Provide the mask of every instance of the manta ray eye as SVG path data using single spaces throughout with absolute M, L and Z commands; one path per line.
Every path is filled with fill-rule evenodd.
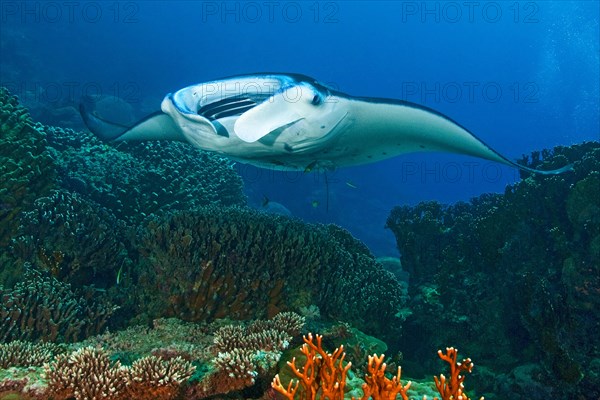
M 315 94 L 310 104 L 317 105 L 321 104 L 322 100 L 321 96 L 317 94 Z

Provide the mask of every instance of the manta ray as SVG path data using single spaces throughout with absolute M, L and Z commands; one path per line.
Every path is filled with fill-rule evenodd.
M 237 161 L 265 168 L 309 171 L 314 169 L 327 170 L 370 163 L 408 153 L 428 151 L 439 151 L 463 154 L 497 162 L 540 174 L 556 174 L 572 169 L 569 165 L 556 170 L 542 171 L 519 165 L 497 152 L 464 127 L 441 113 L 427 107 L 406 101 L 383 98 L 357 97 L 337 91 L 307 76 L 298 74 L 253 74 L 230 77 L 190 86 L 166 95 L 158 111 L 131 125 L 117 123 L 103 116 L 98 107 L 99 100 L 89 96 L 82 99 L 80 110 L 85 123 L 94 134 L 107 141 L 175 140 L 186 142 L 201 149 L 217 153 Z

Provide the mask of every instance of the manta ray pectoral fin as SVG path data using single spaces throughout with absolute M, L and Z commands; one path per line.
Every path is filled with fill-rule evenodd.
M 178 127 L 170 116 L 162 112 L 156 112 L 147 116 L 133 125 L 129 126 L 114 122 L 107 119 L 98 113 L 96 106 L 97 100 L 90 96 L 85 96 L 80 103 L 80 112 L 85 123 L 89 130 L 101 139 L 105 141 L 122 141 L 129 140 L 133 141 L 156 140 L 172 140 L 185 141 L 185 138 Z
M 251 143 L 255 142 L 267 135 L 271 132 L 283 126 L 292 124 L 304 118 L 297 110 L 293 101 L 289 101 L 295 97 L 286 96 L 286 91 L 276 94 L 265 100 L 260 104 L 242 114 L 237 120 L 234 125 L 234 132 L 240 139 L 246 142 Z

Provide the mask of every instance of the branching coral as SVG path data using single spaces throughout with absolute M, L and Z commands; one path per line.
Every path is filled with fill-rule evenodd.
M 104 144 L 91 134 L 53 127 L 41 127 L 47 134 L 49 145 L 55 150 L 61 185 L 65 188 L 88 198 L 108 209 L 119 218 L 133 225 L 137 225 L 145 216 L 159 211 L 176 210 L 192 210 L 209 204 L 230 205 L 243 205 L 246 201 L 242 188 L 242 181 L 233 168 L 230 160 L 200 150 L 184 144 L 171 142 L 121 143 L 114 147 Z
M 600 143 L 590 142 L 533 154 L 524 161 L 529 167 L 545 169 L 572 162 L 574 171 L 554 176 L 532 175 L 506 188 L 505 193 L 483 195 L 466 203 L 447 205 L 431 202 L 393 208 L 386 225 L 394 232 L 402 258 L 402 265 L 410 274 L 411 308 L 414 312 L 403 327 L 405 333 L 399 341 L 406 357 L 414 361 L 426 360 L 424 349 L 445 342 L 459 343 L 467 352 L 480 354 L 480 363 L 493 365 L 497 372 L 509 374 L 516 364 L 537 363 L 544 371 L 544 378 L 558 397 L 569 398 L 584 397 L 598 385 L 584 373 L 592 361 L 600 357 L 597 335 L 599 315 L 600 270 Z M 446 329 L 435 329 L 442 324 Z
M 121 367 L 119 361 L 113 365 L 104 351 L 95 349 L 91 347 L 85 347 L 70 354 L 60 355 L 53 363 L 45 365 L 45 372 L 48 385 L 48 394 L 55 400 L 66 400 L 71 399 L 80 400 L 121 399 L 127 383 L 126 370 Z
M 19 230 L 20 236 L 13 241 L 13 252 L 24 261 L 30 261 L 48 271 L 57 278 L 77 286 L 93 284 L 102 287 L 114 284 L 118 269 L 126 265 L 129 261 L 124 243 L 124 224 L 99 205 L 77 194 L 58 189 L 46 197 L 39 197 L 34 203 L 34 209 L 23 214 L 21 226 Z
M 19 105 L 16 97 L 10 95 L 6 88 L 0 88 L 0 247 L 8 244 L 19 224 L 18 217 L 19 212 L 29 207 L 35 198 L 46 194 L 54 187 L 56 178 L 53 159 L 46 148 L 46 141 L 43 133 L 35 129 L 27 111 Z
M 299 397 L 300 400 L 313 400 L 319 398 L 327 398 L 333 400 L 343 400 L 347 373 L 351 366 L 351 362 L 344 365 L 345 354 L 342 345 L 332 353 L 327 353 L 322 346 L 322 335 L 316 335 L 316 343 L 313 342 L 313 337 L 310 333 L 303 338 L 305 343 L 300 350 L 306 358 L 304 365 L 301 369 L 296 366 L 296 358 L 287 364 L 298 379 L 295 385 L 291 379 L 287 387 L 284 387 L 278 375 L 276 375 L 272 383 L 273 388 L 289 400 L 293 400 L 300 388 Z
M 100 332 L 116 308 L 100 302 L 93 302 L 79 296 L 72 291 L 70 285 L 60 282 L 54 278 L 46 276 L 33 269 L 27 269 L 25 279 L 17 284 L 13 290 L 0 289 L 0 296 L 3 300 L 0 304 L 0 319 L 4 322 L 0 326 L 0 338 L 3 342 L 14 340 L 38 340 L 54 342 L 73 342 Z
M 189 362 L 180 357 L 172 358 L 167 360 L 154 356 L 148 356 L 136 361 L 125 371 L 128 379 L 125 391 L 125 397 L 129 399 L 144 400 L 168 400 L 177 398 L 182 388 L 181 385 L 189 379 L 195 371 L 195 367 Z
M 199 399 L 215 395 L 241 390 L 254 385 L 260 380 L 265 381 L 271 377 L 283 351 L 287 348 L 295 333 L 300 331 L 304 323 L 303 318 L 294 313 L 287 312 L 279 314 L 271 320 L 257 320 L 247 326 L 239 325 L 227 325 L 220 328 L 215 332 L 212 352 L 216 355 L 211 364 L 212 369 L 202 381 L 190 387 L 186 393 L 186 399 Z
M 227 325 L 220 328 L 215 332 L 214 347 L 217 352 L 227 352 L 237 349 L 243 349 L 246 351 L 252 352 L 260 350 L 265 351 L 281 351 L 287 348 L 293 337 L 299 334 L 304 324 L 304 318 L 297 314 L 292 312 L 283 312 L 268 320 L 258 320 L 254 321 L 246 327 L 241 325 Z
M 149 356 L 135 361 L 131 367 L 123 367 L 119 362 L 111 363 L 107 353 L 103 350 L 99 350 L 91 347 L 86 347 L 69 354 L 61 355 L 53 362 L 44 366 L 48 384 L 47 395 L 54 400 L 97 400 L 110 398 L 112 400 L 170 400 L 176 398 L 181 389 L 181 384 L 189 379 L 195 370 L 191 363 L 180 358 L 164 360 L 154 356 Z
M 139 275 L 139 287 L 145 300 L 141 301 L 148 309 L 149 315 L 172 316 L 193 321 L 211 320 L 227 316 L 234 319 L 262 318 L 275 315 L 280 311 L 297 309 L 315 303 L 325 315 L 346 320 L 365 330 L 390 335 L 399 331 L 402 318 L 400 314 L 406 299 L 397 295 L 403 292 L 401 285 L 392 274 L 384 270 L 359 242 L 345 231 L 333 226 L 307 225 L 299 221 L 257 212 L 248 209 L 207 207 L 200 210 L 170 214 L 165 218 L 151 217 L 138 229 L 137 246 L 140 252 Z
M 9 343 L 0 343 L 0 368 L 21 367 L 41 366 L 45 363 L 49 362 L 55 355 L 62 352 L 62 349 L 54 343 L 44 343 L 36 344 L 28 342 L 17 341 L 13 341 Z
M 441 359 L 449 364 L 450 368 L 450 376 L 448 380 L 442 373 L 439 377 L 434 377 L 435 384 L 441 396 L 441 400 L 469 400 L 468 396 L 464 393 L 464 386 L 465 374 L 466 372 L 471 373 L 474 366 L 470 358 L 465 359 L 461 362 L 457 362 L 458 352 L 455 348 L 451 347 L 446 349 L 446 353 L 443 353 L 442 350 L 438 350 L 438 354 Z

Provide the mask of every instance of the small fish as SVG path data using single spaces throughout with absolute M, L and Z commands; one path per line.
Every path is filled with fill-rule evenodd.
M 320 204 L 318 200 L 312 200 L 311 204 L 313 208 L 317 208 L 319 205 Z
M 118 271 L 116 279 L 116 284 L 119 285 L 120 283 L 123 270 L 124 264 L 124 260 L 121 266 Z
M 305 167 L 304 172 L 304 173 L 308 173 L 312 171 L 315 167 L 317 163 L 317 161 L 313 161 Z
M 357 187 L 353 182 L 349 181 L 347 181 L 346 184 L 349 187 L 355 189 L 357 189 Z

